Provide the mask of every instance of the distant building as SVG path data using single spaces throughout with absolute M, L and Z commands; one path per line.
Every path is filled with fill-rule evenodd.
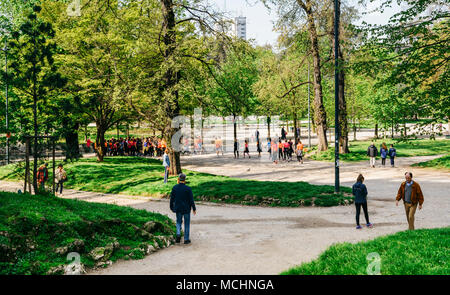
M 246 40 L 246 17 L 240 16 L 239 17 L 235 17 L 233 25 L 233 32 L 236 37 L 241 39 Z

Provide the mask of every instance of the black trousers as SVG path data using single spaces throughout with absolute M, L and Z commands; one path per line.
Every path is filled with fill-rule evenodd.
M 56 184 L 56 191 L 57 193 L 59 188 L 60 190 L 60 194 L 62 194 L 63 188 L 63 182 L 60 182 Z
M 356 209 L 356 221 L 357 225 L 360 225 L 359 221 L 360 213 L 360 209 L 362 205 L 362 207 L 364 212 L 366 223 L 367 224 L 369 223 L 369 219 L 367 206 L 367 202 L 363 203 L 355 203 Z

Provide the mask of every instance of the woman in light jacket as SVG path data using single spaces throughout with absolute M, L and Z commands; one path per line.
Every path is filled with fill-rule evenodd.
M 170 166 L 170 162 L 167 148 L 166 147 L 163 157 L 163 165 L 165 169 L 164 178 L 164 183 L 167 183 L 169 171 Z

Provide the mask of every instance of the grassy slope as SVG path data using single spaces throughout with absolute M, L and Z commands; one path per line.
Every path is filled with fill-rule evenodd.
M 139 230 L 147 221 L 154 221 L 158 225 L 151 234 L 158 236 L 175 237 L 175 227 L 172 220 L 160 214 L 115 205 L 91 203 L 80 201 L 63 199 L 47 196 L 7 193 L 0 192 L 0 266 L 0 274 L 45 274 L 49 269 L 66 263 L 66 253 L 58 254 L 54 250 L 59 247 L 69 246 L 69 251 L 73 251 L 69 245 L 76 239 L 84 241 L 84 247 L 75 250 L 80 253 L 82 263 L 88 267 L 92 267 L 94 262 L 87 254 L 96 247 L 102 247 L 117 239 L 120 245 L 112 254 L 111 261 L 130 256 L 134 258 L 141 258 L 146 254 L 142 250 L 149 244 L 162 246 L 162 241 L 158 238 L 151 238 L 143 236 Z
M 389 149 L 391 142 L 396 149 L 398 157 L 404 157 L 421 156 L 443 154 L 447 153 L 450 148 L 450 140 L 443 139 L 441 140 L 426 140 L 422 139 L 418 140 L 412 140 L 408 142 L 397 143 L 390 140 L 382 140 L 374 141 L 378 151 L 382 142 L 385 142 Z M 340 160 L 350 162 L 368 160 L 367 149 L 371 142 L 372 141 L 353 141 L 349 142 L 350 154 L 340 154 Z M 314 148 L 311 152 L 310 158 L 315 160 L 326 161 L 334 161 L 334 148 L 331 148 L 326 151 L 317 155 L 311 154 L 315 152 Z
M 308 206 L 314 204 L 318 206 L 331 206 L 343 204 L 347 198 L 351 203 L 351 197 L 340 195 L 334 195 L 334 186 L 311 185 L 305 182 L 284 182 L 256 181 L 219 176 L 184 170 L 187 175 L 188 185 L 192 187 L 195 199 L 217 202 L 234 203 L 253 205 L 264 204 L 275 206 L 298 206 L 303 205 Z M 168 184 L 163 184 L 163 168 L 159 160 L 134 157 L 112 157 L 105 159 L 104 163 L 99 163 L 94 159 L 84 159 L 64 166 L 68 174 L 68 180 L 64 187 L 80 190 L 109 193 L 119 193 L 131 195 L 152 196 L 168 195 L 176 181 L 176 177 L 170 177 Z M 18 174 L 24 169 L 17 166 L 10 165 L 0 168 L 0 179 L 18 179 Z M 349 194 L 352 189 L 342 186 L 342 192 Z
M 424 162 L 414 164 L 411 166 L 422 167 L 428 167 L 440 169 L 450 169 L 450 154 L 436 159 Z
M 363 275 L 367 274 L 367 267 L 373 260 L 367 260 L 367 255 L 373 252 L 377 252 L 381 258 L 381 264 L 380 273 L 383 275 L 450 275 L 449 257 L 450 245 L 450 227 L 447 228 L 427 229 L 399 232 L 395 234 L 381 237 L 365 242 L 360 242 L 355 244 L 343 243 L 333 245 L 321 254 L 318 259 L 311 262 L 300 265 L 282 273 L 282 274 L 301 275 Z

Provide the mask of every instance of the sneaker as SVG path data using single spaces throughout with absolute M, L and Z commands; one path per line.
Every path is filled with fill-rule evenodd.
M 176 236 L 176 243 L 180 243 L 181 237 L 182 236 Z
M 192 242 L 190 240 L 186 240 L 185 239 L 184 244 L 190 244 Z
M 373 224 L 372 223 L 368 223 L 365 225 L 369 228 L 372 228 L 373 226 Z
M 358 226 L 357 224 L 356 229 L 362 229 L 362 228 L 359 224 Z

